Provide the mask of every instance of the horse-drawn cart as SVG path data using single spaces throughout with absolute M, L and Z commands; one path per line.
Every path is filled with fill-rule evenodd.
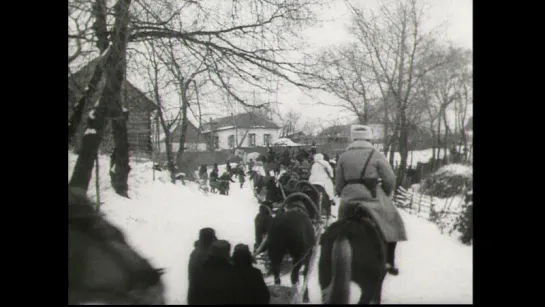
M 267 284 L 271 296 L 270 300 L 270 304 L 302 304 L 304 292 L 307 287 L 308 279 L 312 274 L 313 272 L 319 246 L 320 238 L 324 230 L 325 221 L 321 219 L 314 225 L 315 232 L 315 244 L 310 253 L 311 253 L 307 277 L 303 279 L 302 283 L 298 285 L 277 285 L 270 283 Z M 263 254 L 256 257 L 257 267 L 261 269 L 265 277 L 270 276 L 269 267 L 269 261 L 267 256 Z M 289 256 L 286 255 L 283 262 L 281 271 L 283 272 L 282 276 L 290 274 L 293 266 L 292 262 Z

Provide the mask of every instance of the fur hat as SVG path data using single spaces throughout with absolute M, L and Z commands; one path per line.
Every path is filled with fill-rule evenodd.
M 318 153 L 314 155 L 314 159 L 315 161 L 319 161 L 324 160 L 324 156 L 320 153 Z
M 225 240 L 217 240 L 211 245 L 210 254 L 212 256 L 213 256 L 226 259 L 230 259 L 230 252 L 231 246 L 229 242 Z
M 233 254 L 232 258 L 235 265 L 251 265 L 252 263 L 256 263 L 256 261 L 249 249 L 248 245 L 244 244 L 237 244 L 234 248 Z
M 370 127 L 363 125 L 352 125 L 350 129 L 350 133 L 351 139 L 352 141 L 361 140 L 366 140 L 368 141 L 372 139 L 372 130 Z
M 202 228 L 199 233 L 199 239 L 198 241 L 207 245 L 217 240 L 216 234 L 214 229 L 207 227 L 206 228 Z

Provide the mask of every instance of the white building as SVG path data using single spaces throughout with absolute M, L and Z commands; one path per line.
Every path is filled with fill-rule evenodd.
M 214 144 L 215 149 L 228 149 L 249 147 L 264 146 L 271 144 L 278 139 L 281 129 L 278 125 L 262 116 L 251 112 L 215 119 L 203 126 L 203 132 L 210 145 Z

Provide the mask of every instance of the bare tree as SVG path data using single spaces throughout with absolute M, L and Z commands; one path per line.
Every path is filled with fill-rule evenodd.
M 178 60 L 179 56 L 175 55 L 175 47 L 172 40 L 163 41 L 163 48 L 165 51 L 166 56 L 159 56 L 165 67 L 174 78 L 174 83 L 177 85 L 178 93 L 181 103 L 181 107 L 180 111 L 181 115 L 181 130 L 177 154 L 176 161 L 181 161 L 184 153 L 186 142 L 187 128 L 189 123 L 188 112 L 190 105 L 190 98 L 191 94 L 196 92 L 197 88 L 193 88 L 193 93 L 190 92 L 190 85 L 196 85 L 195 78 L 200 74 L 207 71 L 207 68 L 203 65 L 206 58 L 195 68 L 191 67 L 191 63 L 185 62 L 180 63 Z M 191 170 L 184 169 L 182 170 L 187 172 Z M 187 69 L 183 69 L 184 66 Z
M 349 4 L 353 16 L 351 28 L 363 53 L 365 53 L 368 59 L 367 66 L 373 73 L 376 79 L 378 88 L 383 98 L 391 98 L 396 107 L 393 134 L 396 138 L 401 158 L 398 176 L 398 185 L 401 181 L 403 173 L 407 165 L 410 122 L 408 118 L 408 110 L 415 102 L 417 86 L 424 76 L 443 64 L 445 59 L 439 56 L 431 56 L 434 51 L 435 41 L 432 35 L 423 31 L 422 26 L 424 19 L 425 8 L 414 0 L 405 0 L 392 3 L 381 2 L 376 12 L 370 11 L 365 12 Z
M 447 113 L 449 109 L 454 109 L 455 127 L 462 117 L 462 126 L 467 114 L 467 105 L 470 99 L 469 97 L 468 84 L 470 74 L 469 70 L 471 58 L 471 52 L 460 48 L 446 47 L 437 52 L 442 52 L 448 60 L 444 65 L 428 74 L 424 79 L 422 83 L 422 93 L 427 105 L 427 112 L 429 116 L 431 131 L 437 140 L 433 143 L 433 158 L 439 158 L 441 150 L 443 148 L 443 158 L 447 158 L 447 153 L 449 149 L 449 139 L 453 139 L 458 129 L 452 130 L 449 124 Z M 444 136 L 442 132 L 444 128 Z
M 121 89 L 125 75 L 125 57 L 128 35 L 129 14 L 130 0 L 118 0 L 114 6 L 115 22 L 109 38 L 109 52 L 105 65 L 104 77 L 106 81 L 102 96 L 98 103 L 89 115 L 86 130 L 82 142 L 82 149 L 76 163 L 70 183 L 71 186 L 82 188 L 87 191 L 93 167 L 98 151 L 105 125 L 107 116 L 115 119 L 113 125 L 115 145 L 114 154 L 114 164 L 110 171 L 112 186 L 119 195 L 128 197 L 128 175 L 130 171 L 128 149 L 128 142 L 126 130 L 126 115 L 123 111 L 121 100 Z
M 318 65 L 315 72 L 308 78 L 315 82 L 323 90 L 337 97 L 341 101 L 338 103 L 318 102 L 321 104 L 338 107 L 348 111 L 358 118 L 359 123 L 363 124 L 367 124 L 371 113 L 372 103 L 376 98 L 373 91 L 373 87 L 376 82 L 374 77 L 367 68 L 364 59 L 365 55 L 360 53 L 358 45 L 352 43 L 340 48 L 332 48 L 322 51 L 318 57 Z
M 280 137 L 285 137 L 296 132 L 297 132 L 298 124 L 300 121 L 302 114 L 293 109 L 291 109 L 282 117 L 283 121 L 281 130 Z
M 162 132 L 163 131 L 168 172 L 170 172 L 171 182 L 175 183 L 176 180 L 175 175 L 175 163 L 172 154 L 172 131 L 179 123 L 181 112 L 175 112 L 173 117 L 169 115 L 171 114 L 163 102 L 161 91 L 161 81 L 162 79 L 160 73 L 162 67 L 158 54 L 160 51 L 155 47 L 153 43 L 146 45 L 149 49 L 147 53 L 149 57 L 148 61 L 149 65 L 148 72 L 155 102 L 157 106 L 157 115 Z
M 85 1 L 71 0 L 69 15 L 79 10 L 94 17 L 95 23 L 91 34 L 80 29 L 69 32 L 73 47 L 68 54 L 74 59 L 80 42 L 82 50 L 96 44 L 104 46 L 104 36 L 111 43 L 106 65 L 98 65 L 93 79 L 99 80 L 88 85 L 89 91 L 94 91 L 103 75 L 107 85 L 102 98 L 96 108 L 100 116 L 105 116 L 104 98 L 115 94 L 118 86 L 114 81 L 125 74 L 125 52 L 130 59 L 135 53 L 140 52 L 145 42 L 157 42 L 156 46 L 171 43 L 177 57 L 182 50 L 183 61 L 179 62 L 179 67 L 184 67 L 183 82 L 179 83 L 188 95 L 192 83 L 185 70 L 188 66 L 195 67 L 201 64 L 207 76 L 197 82 L 219 90 L 233 99 L 234 103 L 253 108 L 263 107 L 266 103 L 252 104 L 246 89 L 250 88 L 269 94 L 275 91 L 271 77 L 302 87 L 312 88 L 300 78 L 307 72 L 308 66 L 302 57 L 296 57 L 294 52 L 302 48 L 301 32 L 316 21 L 314 9 L 325 0 L 252 0 L 243 4 L 236 0 L 226 1 L 168 1 L 136 0 L 131 7 L 129 1 L 117 1 L 113 9 L 107 8 L 105 1 L 97 0 L 94 6 Z M 120 184 L 128 175 L 128 154 L 124 153 L 126 117 L 119 102 L 108 106 L 108 117 L 116 119 L 112 124 L 116 146 L 114 151 L 111 176 L 121 194 L 125 194 L 126 184 Z M 103 130 L 103 119 L 93 119 L 89 125 L 100 137 L 91 143 L 100 143 Z M 77 184 L 86 187 L 85 176 L 73 176 Z M 90 98 L 86 98 L 79 106 L 82 111 Z M 77 128 L 78 119 L 76 115 L 70 125 Z M 128 9 L 122 17 L 119 12 L 121 7 Z M 91 144 L 84 137 L 87 151 Z M 112 15 L 114 22 L 113 29 L 109 22 Z M 185 107 L 194 112 L 188 102 Z M 72 133 L 69 127 L 69 140 Z M 84 97 L 93 97 L 87 93 Z

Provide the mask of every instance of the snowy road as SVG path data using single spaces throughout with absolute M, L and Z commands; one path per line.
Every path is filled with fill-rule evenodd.
M 158 267 L 166 268 L 165 280 L 167 287 L 167 296 L 169 304 L 185 304 L 187 292 L 187 265 L 189 256 L 200 228 L 209 226 L 215 228 L 219 238 L 229 240 L 233 246 L 239 243 L 253 245 L 254 237 L 253 221 L 258 208 L 248 184 L 241 190 L 237 184 L 232 184 L 231 195 L 227 196 L 213 195 L 206 197 L 192 184 L 185 186 L 168 184 L 159 180 L 151 181 L 152 176 L 149 167 L 138 167 L 133 170 L 130 181 L 132 200 L 123 199 L 113 194 L 111 190 L 104 192 L 103 198 L 106 202 L 103 209 L 109 219 L 126 231 L 129 241 Z M 383 303 L 462 303 L 472 303 L 472 248 L 462 245 L 453 238 L 440 234 L 436 226 L 426 221 L 402 212 L 402 216 L 406 224 L 409 241 L 398 244 L 397 259 L 400 270 L 400 276 L 386 276 L 383 293 Z M 319 304 L 321 298 L 316 268 L 309 281 L 309 287 L 311 302 Z M 359 289 L 353 287 L 353 298 L 359 296 Z M 284 276 L 283 283 L 289 284 L 289 276 Z

